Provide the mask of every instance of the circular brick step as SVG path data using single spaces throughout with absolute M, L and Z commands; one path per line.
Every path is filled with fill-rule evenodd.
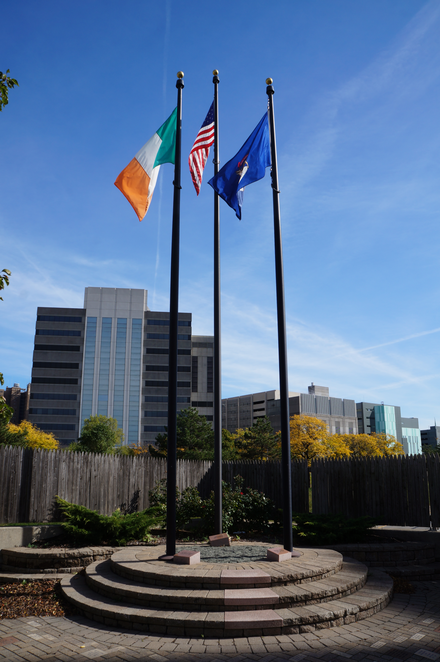
M 362 564 L 351 559 L 343 563 L 341 554 L 332 550 L 303 550 L 300 558 L 290 558 L 284 562 L 210 563 L 206 562 L 185 566 L 164 562 L 159 559 L 164 550 L 157 548 L 125 549 L 115 553 L 109 562 L 99 562 L 90 566 L 84 574 L 65 578 L 60 582 L 65 596 L 89 618 L 110 625 L 160 634 L 187 636 L 223 637 L 299 633 L 353 622 L 372 615 L 387 605 L 392 596 L 392 580 L 386 574 L 374 571 L 366 577 L 368 569 Z
M 99 595 L 87 585 L 84 577 L 80 575 L 64 578 L 61 583 L 63 591 L 67 599 L 77 606 L 86 617 L 111 626 L 177 636 L 231 637 L 260 635 L 301 633 L 351 623 L 371 616 L 385 607 L 390 601 L 392 594 L 392 580 L 385 574 L 378 571 L 371 571 L 364 588 L 348 596 L 320 604 L 312 604 L 305 606 L 256 610 L 220 611 L 180 611 L 156 610 L 138 605 L 133 606 Z
M 180 588 L 147 584 L 120 576 L 113 572 L 109 561 L 94 563 L 87 567 L 85 575 L 88 586 L 101 595 L 128 603 L 147 606 L 154 609 L 183 610 L 187 609 L 213 611 L 220 609 L 230 611 L 246 608 L 251 609 L 263 609 L 269 606 L 287 607 L 318 603 L 349 595 L 364 586 L 367 576 L 367 568 L 362 564 L 353 560 L 344 563 L 340 572 L 320 580 L 299 584 L 293 583 L 277 584 L 270 587 L 258 588 L 210 589 Z
M 147 584 L 180 588 L 212 590 L 216 589 L 265 588 L 288 583 L 302 583 L 319 580 L 333 575 L 341 570 L 343 559 L 340 553 L 327 549 L 302 549 L 300 557 L 281 562 L 269 562 L 265 560 L 243 563 L 215 563 L 203 562 L 203 546 L 200 546 L 202 562 L 192 566 L 183 566 L 159 560 L 161 555 L 165 553 L 165 546 L 150 548 L 125 548 L 111 556 L 111 566 L 114 573 L 131 580 Z

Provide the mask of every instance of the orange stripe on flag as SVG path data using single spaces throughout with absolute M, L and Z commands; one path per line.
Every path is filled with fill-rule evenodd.
M 120 173 L 115 182 L 115 186 L 122 192 L 132 206 L 140 221 L 144 218 L 152 198 L 152 192 L 149 196 L 150 178 L 137 160 L 134 157 L 124 170 Z

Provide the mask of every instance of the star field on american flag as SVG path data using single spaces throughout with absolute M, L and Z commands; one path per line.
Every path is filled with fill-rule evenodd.
M 201 186 L 203 173 L 209 153 L 210 146 L 214 143 L 214 102 L 213 102 L 199 131 L 190 153 L 188 162 L 193 183 L 198 196 Z

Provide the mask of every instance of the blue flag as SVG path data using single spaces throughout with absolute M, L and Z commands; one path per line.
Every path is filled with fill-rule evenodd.
M 222 167 L 218 173 L 208 183 L 230 207 L 234 209 L 238 218 L 241 219 L 241 210 L 244 188 L 248 185 L 263 178 L 267 167 L 271 165 L 269 129 L 267 112 L 236 155 Z

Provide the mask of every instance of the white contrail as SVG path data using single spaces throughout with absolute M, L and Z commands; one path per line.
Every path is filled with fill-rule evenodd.
M 440 327 L 431 330 L 425 331 L 407 336 L 383 343 L 368 347 L 354 350 L 354 351 L 359 352 L 364 352 L 382 347 L 396 344 L 435 333 L 440 332 Z

